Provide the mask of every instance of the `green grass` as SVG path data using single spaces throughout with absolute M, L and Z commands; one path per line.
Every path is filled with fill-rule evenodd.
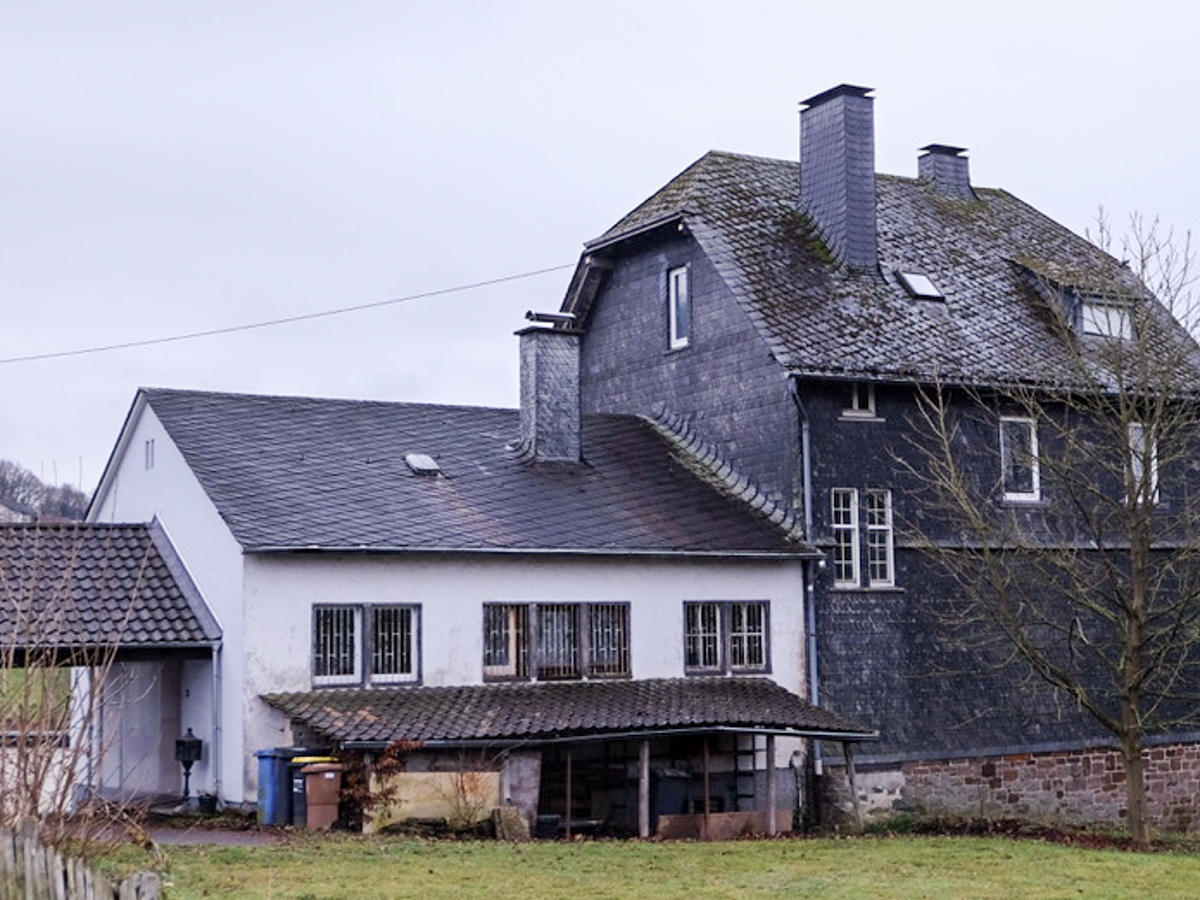
M 322 838 L 299 837 L 280 845 L 252 847 L 170 847 L 167 900 L 398 900 L 402 898 L 521 898 L 566 898 L 664 900 L 719 900 L 723 898 L 819 898 L 823 900 L 1005 900 L 1087 898 L 1101 900 L 1195 898 L 1200 880 L 1200 856 L 1177 853 L 1143 854 L 1070 848 L 1048 843 L 990 838 L 881 838 L 750 841 L 713 844 L 614 842 L 507 844 L 327 836 Z

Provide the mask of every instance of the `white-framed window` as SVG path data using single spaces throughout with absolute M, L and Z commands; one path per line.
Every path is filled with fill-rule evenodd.
M 1143 423 L 1133 422 L 1127 426 L 1127 435 L 1129 450 L 1129 484 L 1136 504 L 1148 503 L 1153 504 L 1158 503 L 1158 454 L 1157 441 L 1152 429 Z
M 1127 339 L 1132 337 L 1131 309 L 1128 305 L 1103 301 L 1095 298 L 1083 298 L 1080 303 L 1080 328 L 1083 334 L 1112 338 Z
M 1033 501 L 1040 499 L 1040 474 L 1036 420 L 1026 417 L 1002 417 L 999 424 L 999 436 L 1002 494 L 1004 500 Z
M 864 569 L 861 562 L 864 546 L 866 555 L 865 582 L 868 587 L 893 587 L 895 582 L 894 541 L 892 495 L 889 489 L 834 488 L 831 492 L 831 527 L 833 539 L 832 564 L 835 587 L 857 588 L 863 586 Z
M 860 579 L 858 528 L 858 493 L 856 488 L 834 488 L 831 492 L 831 521 L 834 543 L 832 559 L 835 586 L 859 586 Z
M 689 272 L 686 266 L 669 269 L 667 275 L 668 287 L 669 343 L 670 349 L 681 349 L 689 345 L 691 334 L 691 309 Z
M 318 605 L 313 609 L 313 683 L 317 686 L 332 686 L 353 684 L 413 682 L 419 680 L 419 607 L 411 605 L 364 604 L 360 605 Z
M 845 385 L 844 401 L 842 415 L 846 417 L 857 418 L 876 418 L 876 404 L 875 387 L 874 383 L 850 382 Z
M 868 489 L 864 493 L 866 519 L 867 565 L 867 573 L 868 585 L 873 587 L 894 586 L 894 570 L 893 561 L 894 553 L 891 491 L 884 489 Z
M 483 672 L 485 680 L 570 680 L 583 678 L 626 677 L 630 675 L 629 604 L 621 602 L 590 603 L 484 603 Z
M 686 601 L 684 605 L 684 627 L 685 671 L 690 674 L 760 673 L 769 670 L 769 603 L 765 601 Z

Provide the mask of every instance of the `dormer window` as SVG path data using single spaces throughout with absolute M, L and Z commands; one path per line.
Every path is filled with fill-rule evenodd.
M 1083 298 L 1080 303 L 1079 312 L 1080 329 L 1083 334 L 1110 338 L 1127 339 L 1132 338 L 1131 308 L 1127 305 L 1104 301 L 1097 298 Z
M 918 299 L 926 299 L 943 300 L 944 296 L 941 291 L 927 275 L 917 272 L 900 270 L 896 273 L 902 285 L 911 296 Z

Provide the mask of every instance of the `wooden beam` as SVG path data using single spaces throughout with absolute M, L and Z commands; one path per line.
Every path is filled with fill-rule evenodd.
M 572 749 L 570 743 L 566 747 L 566 777 L 565 800 L 564 822 L 565 830 L 565 836 L 569 841 L 572 836 L 572 779 L 573 775 L 572 770 Z
M 709 737 L 706 733 L 703 738 L 703 827 L 702 840 L 708 840 L 709 834 L 711 812 L 710 791 L 710 756 Z
M 774 734 L 768 734 L 766 740 L 767 816 L 767 835 L 777 835 L 776 817 L 777 809 L 777 790 L 775 764 L 776 741 Z
M 638 799 L 638 810 L 639 838 L 646 839 L 650 837 L 650 740 L 643 740 L 640 745 L 639 752 Z

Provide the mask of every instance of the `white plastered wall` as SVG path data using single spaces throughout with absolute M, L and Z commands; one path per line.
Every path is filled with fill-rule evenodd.
M 129 719 L 139 707 L 127 702 L 122 714 L 128 724 L 148 733 L 151 728 L 160 733 L 173 761 L 174 740 L 188 727 L 204 742 L 203 759 L 193 767 L 191 781 L 192 792 L 217 792 L 214 775 L 221 773 L 219 792 L 223 800 L 232 804 L 245 802 L 242 768 L 242 653 L 241 640 L 242 550 L 151 409 L 140 405 L 133 412 L 119 441 L 111 467 L 98 495 L 90 520 L 100 522 L 146 523 L 157 517 L 222 629 L 220 724 L 222 739 L 218 748 L 214 731 L 214 674 L 211 660 L 187 661 L 178 667 L 178 688 L 169 697 L 163 696 L 160 705 L 142 704 L 140 713 L 151 720 L 144 723 Z M 175 762 L 171 783 L 173 790 L 182 782 L 181 770 Z M 153 441 L 152 465 L 148 465 L 147 441 Z M 106 755 L 115 751 L 111 744 L 104 748 Z M 215 754 L 220 753 L 219 766 L 214 766 Z
M 257 699 L 264 693 L 311 690 L 312 607 L 317 604 L 397 603 L 420 605 L 422 685 L 433 686 L 482 683 L 483 604 L 493 602 L 560 602 L 613 601 L 630 603 L 631 666 L 634 678 L 684 677 L 683 603 L 689 600 L 765 600 L 770 602 L 770 677 L 796 694 L 806 696 L 804 653 L 804 616 L 801 565 L 794 561 L 665 560 L 628 557 L 594 558 L 523 554 L 448 554 L 339 555 L 283 553 L 247 556 L 245 634 L 246 666 L 243 685 L 247 724 L 243 754 L 247 781 L 255 777 L 253 751 L 292 743 L 286 720 Z M 796 742 L 780 740 L 776 751 L 777 765 L 787 766 Z

